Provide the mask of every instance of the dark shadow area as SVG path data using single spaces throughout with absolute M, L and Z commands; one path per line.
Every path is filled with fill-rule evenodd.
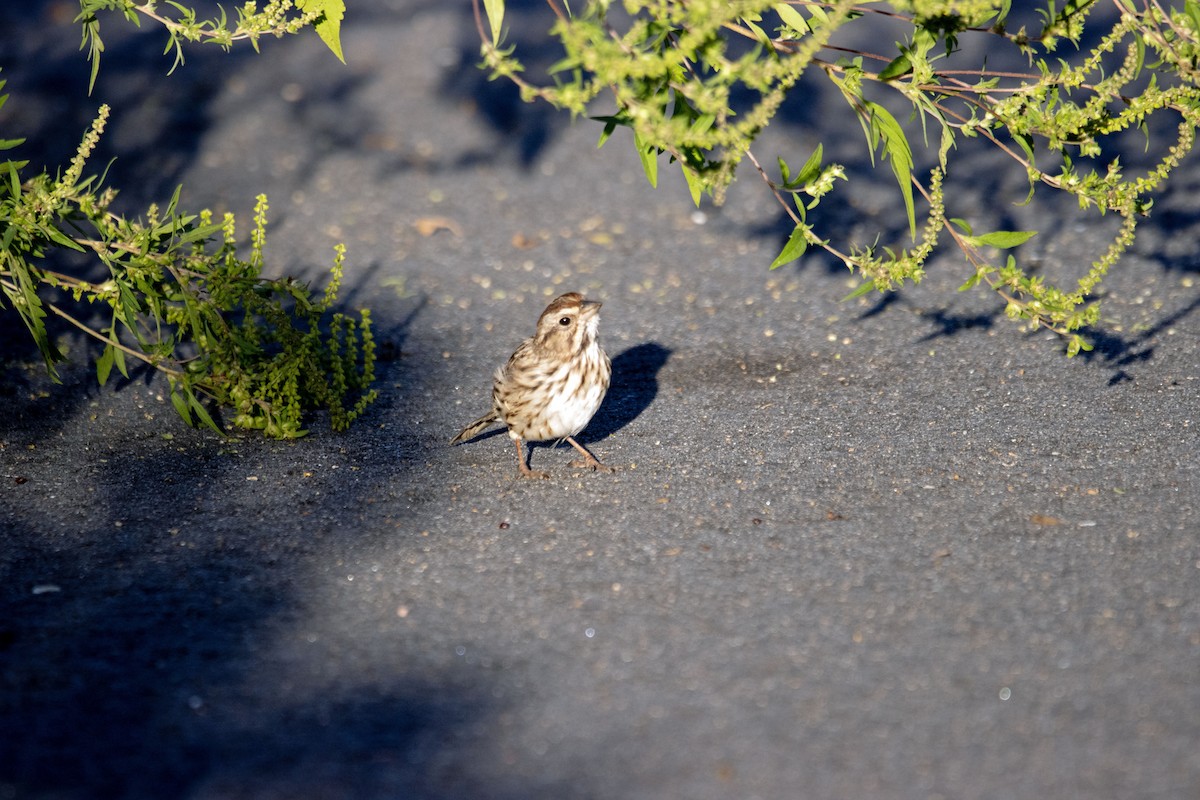
M 6 520 L 0 554 L 0 796 L 65 800 L 268 797 L 474 798 L 482 789 L 467 770 L 448 770 L 439 752 L 474 737 L 482 720 L 495 711 L 484 678 L 476 674 L 430 676 L 404 663 L 405 637 L 399 628 L 354 634 L 357 654 L 308 633 L 310 596 L 298 594 L 339 529 L 314 525 L 309 513 L 322 505 L 297 481 L 294 492 L 243 490 L 237 462 L 211 448 L 142 450 L 126 443 L 75 465 L 81 476 L 38 475 L 0 488 L 0 511 Z M 84 484 L 99 489 L 90 506 L 32 527 L 12 519 L 39 519 L 29 508 L 41 497 L 81 489 Z M 378 671 L 380 661 L 395 661 L 395 671 Z
M 492 80 L 488 71 L 481 69 L 480 41 L 470 0 L 459 4 L 459 28 L 461 32 L 456 56 L 443 74 L 439 95 L 443 102 L 468 103 L 493 133 L 496 148 L 463 154 L 456 167 L 493 162 L 498 152 L 512 154 L 523 168 L 530 168 L 551 141 L 556 132 L 565 128 L 570 120 L 566 112 L 558 111 L 541 101 L 527 102 L 521 99 L 519 87 L 508 79 Z M 538 85 L 553 84 L 545 70 L 562 58 L 561 45 L 548 33 L 556 18 L 545 0 L 518 0 L 505 3 L 505 47 L 516 46 L 515 54 L 527 70 L 523 77 Z
M 630 347 L 612 359 L 612 376 L 610 387 L 600 408 L 591 422 L 577 438 L 582 444 L 594 443 L 616 433 L 634 420 L 651 405 L 659 393 L 657 376 L 673 352 L 655 341 Z
M 957 314 L 941 309 L 923 312 L 921 316 L 934 324 L 935 330 L 919 340 L 924 342 L 946 337 L 950 337 L 962 332 L 970 330 L 990 330 L 993 326 L 996 319 L 1004 314 L 1002 308 L 990 313 L 970 314 Z
M 918 310 L 919 316 L 933 325 L 934 330 L 917 340 L 923 342 L 953 336 L 971 330 L 990 330 L 995 323 L 996 319 L 1003 316 L 1003 306 L 998 306 L 994 311 L 979 313 L 957 313 L 946 308 Z M 857 316 L 858 321 L 867 320 L 885 313 L 895 305 L 911 307 L 901 289 L 877 295 L 873 305 Z
M 362 96 L 379 75 L 356 64 L 340 65 L 310 31 L 278 40 L 269 36 L 260 42 L 260 54 L 247 41 L 236 42 L 228 52 L 209 43 L 184 43 L 185 61 L 172 71 L 173 55 L 162 53 L 169 38 L 159 25 L 141 16 L 137 27 L 116 12 L 98 14 L 104 49 L 95 89 L 88 91 L 90 64 L 79 48 L 81 26 L 73 21 L 79 10 L 78 0 L 33 0 L 0 4 L 0 78 L 7 81 L 8 102 L 0 112 L 0 138 L 25 138 L 25 142 L 5 156 L 29 161 L 28 176 L 45 169 L 52 174 L 67 167 L 102 103 L 112 106 L 111 117 L 84 174 L 105 174 L 104 186 L 119 190 L 115 211 L 141 217 L 151 202 L 164 206 L 186 173 L 192 172 L 190 183 L 204 183 L 195 161 L 218 113 L 225 118 L 254 119 L 277 110 L 292 121 L 281 134 L 295 164 L 279 167 L 282 177 L 270 173 L 272 152 L 246 151 L 242 142 L 209 149 L 225 160 L 213 168 L 263 176 L 262 184 L 238 199 L 248 205 L 257 189 L 268 192 L 311 162 L 336 152 L 372 151 L 385 135 L 374 106 Z M 345 26 L 379 24 L 403 25 L 419 14 L 442 10 L 437 2 L 390 3 L 380 0 L 353 5 Z M 200 2 L 196 10 L 202 18 L 221 14 L 216 3 Z M 198 211 L 194 192 L 184 185 L 181 207 Z M 279 223 L 287 205 L 276 201 L 271 224 Z M 167 17 L 179 14 L 175 9 L 158 8 Z M 241 220 L 243 236 L 249 220 Z
M 375 74 L 338 63 L 332 54 L 315 44 L 312 30 L 292 37 L 262 39 L 258 54 L 247 41 L 236 42 L 229 51 L 205 42 L 184 43 L 185 62 L 172 69 L 174 53 L 163 54 L 169 38 L 159 25 L 142 16 L 137 27 L 115 11 L 98 14 L 104 49 L 95 88 L 87 91 L 91 65 L 79 47 L 81 26 L 72 20 L 79 12 L 78 0 L 31 0 L 0 5 L 0 75 L 11 98 L 0 113 L 0 130 L 5 138 L 27 139 L 11 156 L 30 160 L 29 171 L 65 169 L 102 103 L 112 106 L 111 117 L 85 174 L 106 172 L 105 185 L 120 190 L 116 209 L 140 215 L 151 202 L 165 204 L 187 170 L 194 167 L 197 154 L 217 113 L 255 118 L 265 105 L 282 105 L 295 126 L 286 133 L 304 144 L 308 161 L 338 151 L 368 150 L 383 134 L 375 110 L 362 96 L 365 86 L 375 79 Z M 437 2 L 376 2 L 354 4 L 344 26 L 407 23 L 415 16 L 442 8 Z M 194 3 L 200 18 L 218 17 L 221 12 L 216 3 Z M 252 162 L 263 153 L 233 153 L 230 158 Z M 158 8 L 168 18 L 179 14 L 175 9 Z M 186 185 L 182 205 L 190 209 Z
M 216 559 L 192 555 L 155 565 L 139 550 L 153 546 L 137 527 L 124 532 L 94 529 L 72 536 L 75 552 L 52 554 L 33 552 L 11 559 L 18 542 L 33 551 L 43 533 L 21 529 L 10 531 L 4 567 L 3 624 L 5 673 L 0 729 L 0 784 L 15 787 L 17 797 L 143 797 L 180 796 L 209 769 L 212 744 L 188 739 L 185 717 L 189 689 L 232 681 L 245 636 L 267 616 L 284 611 L 281 587 L 264 580 L 251 589 L 234 586 L 239 576 L 267 577 L 262 565 L 233 552 Z
M 323 509 L 346 500 L 299 485 L 269 492 L 241 486 L 246 462 L 232 452 L 264 453 L 274 466 L 288 458 L 288 446 L 248 436 L 219 441 L 210 433 L 188 431 L 165 404 L 146 424 L 126 397 L 114 402 L 130 419 L 97 426 L 97 436 L 66 442 L 59 431 L 63 421 L 80 417 L 96 383 L 90 343 L 73 333 L 62 386 L 46 382 L 36 349 L 18 316 L 0 309 L 0 399 L 7 407 L 0 433 L 16 432 L 6 444 L 0 492 L 0 797 L 157 800 L 164 797 L 477 797 L 478 790 L 434 764 L 439 748 L 490 714 L 486 685 L 466 688 L 394 673 L 321 692 L 285 689 L 289 670 L 320 670 L 320 656 L 270 651 L 303 620 L 304 584 L 321 541 L 312 519 L 337 522 L 343 508 Z M 0 112 L 0 138 L 26 138 L 8 157 L 30 161 L 26 175 L 65 169 L 102 102 L 114 111 L 85 174 L 108 172 L 104 183 L 121 191 L 114 210 L 140 217 L 150 202 L 164 204 L 195 161 L 213 122 L 214 103 L 257 56 L 244 43 L 229 54 L 211 46 L 187 45 L 187 62 L 170 75 L 164 33 L 146 22 L 137 30 L 115 13 L 101 15 L 105 51 L 95 91 L 88 95 L 89 63 L 79 50 L 78 1 L 34 0 L 0 4 L 0 75 L 10 100 Z M 344 109 L 341 99 L 359 92 L 363 77 L 334 63 L 327 72 L 294 76 L 305 92 L 288 110 L 317 155 L 355 146 L 374 124 L 368 108 Z M 403 369 L 402 347 L 424 300 L 374 314 L 381 373 Z M 368 442 L 346 436 L 337 446 L 366 449 L 395 474 L 395 452 Z M 69 513 L 39 515 L 38 508 L 56 497 L 75 497 Z M 401 416 L 386 433 L 393 443 L 416 438 Z M 273 85 L 272 102 L 279 102 L 281 74 L 265 67 L 257 85 Z M 103 266 L 51 260 L 45 265 L 93 275 Z M 363 300 L 363 280 L 343 292 L 341 308 Z M 382 392 L 396 405 L 420 380 L 408 375 L 405 387 Z M 263 50 L 294 47 L 299 40 L 267 40 Z M 64 322 L 51 321 L 52 340 L 71 332 Z M 150 373 L 137 371 L 130 381 L 142 386 Z M 182 206 L 195 209 L 185 185 Z M 249 101 L 235 113 L 255 114 Z
M 1123 336 L 1098 327 L 1085 329 L 1083 333 L 1093 344 L 1092 351 L 1082 351 L 1079 355 L 1088 362 L 1115 368 L 1109 382 L 1110 386 L 1134 379 L 1125 368 L 1135 364 L 1149 361 L 1154 357 L 1155 345 L 1151 342 L 1168 328 L 1194 313 L 1200 310 L 1200 295 L 1187 305 L 1163 318 L 1150 327 L 1133 336 Z
M 87 401 L 95 384 L 95 372 L 90 363 L 76 363 L 77 359 L 56 364 L 59 382 L 51 381 L 44 361 L 29 331 L 17 314 L 12 312 L 5 297 L 5 308 L 0 309 L 0 401 L 6 412 L 0 416 L 0 437 L 17 430 L 24 434 L 22 444 L 34 444 L 27 439 L 30 430 L 44 428 L 46 418 L 65 419 Z M 86 345 L 81 335 L 71 335 L 64 340 L 65 328 L 51 320 L 47 325 L 52 342 L 70 342 L 71 352 Z
M 167 36 L 151 26 L 134 27 L 119 14 L 105 11 L 98 16 L 105 47 L 95 88 L 88 94 L 90 63 L 79 47 L 81 27 L 72 20 L 79 11 L 78 3 L 65 0 L 34 0 L 28 3 L 6 4 L 0 14 L 0 76 L 8 81 L 5 91 L 11 96 L 0 115 L 5 137 L 21 137 L 27 140 L 9 155 L 30 161 L 27 172 L 65 169 L 102 103 L 112 106 L 112 116 L 84 174 L 107 173 L 105 185 L 122 190 L 118 205 L 142 209 L 150 202 L 168 200 L 183 170 L 194 158 L 208 125 L 209 105 L 230 75 L 241 68 L 246 56 L 239 48 L 229 53 L 196 45 L 187 49 L 187 63 L 170 75 L 171 56 L 162 55 Z
M 372 688 L 343 693 L 294 708 L 284 707 L 233 731 L 209 725 L 213 733 L 200 742 L 209 768 L 195 787 L 180 787 L 204 798 L 273 797 L 364 798 L 368 800 L 389 800 L 396 797 L 469 800 L 479 796 L 477 782 L 459 770 L 446 769 L 435 762 L 438 749 L 477 721 L 483 698 L 460 693 L 450 694 L 442 687 L 409 685 L 402 689 Z M 153 784 L 142 794 L 120 796 L 156 797 Z
M 869 319 L 881 315 L 892 306 L 898 303 L 902 303 L 901 290 L 898 290 L 876 295 L 875 302 L 872 306 L 860 314 L 858 319 L 863 320 Z
M 357 282 L 338 305 L 342 313 L 357 317 L 354 309 L 371 306 L 372 333 L 376 348 L 376 386 L 381 395 L 366 411 L 367 417 L 389 418 L 397 404 L 403 404 L 405 395 L 422 386 L 421 375 L 415 375 L 409 370 L 404 348 L 412 332 L 414 324 L 429 304 L 429 297 L 423 294 L 408 301 L 377 302 L 379 298 L 366 296 L 372 282 L 369 277 L 383 267 L 373 263 L 362 280 Z M 385 385 L 402 383 L 411 391 L 404 393 L 385 390 Z

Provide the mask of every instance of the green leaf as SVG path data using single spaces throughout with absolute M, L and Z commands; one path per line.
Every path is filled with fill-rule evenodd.
M 785 25 L 798 33 L 803 34 L 810 33 L 811 29 L 808 23 L 802 15 L 791 5 L 787 3 L 777 3 L 773 7 L 783 23 Z
M 828 14 L 819 6 L 810 4 L 806 6 L 811 18 L 808 23 L 809 30 L 815 32 L 817 28 L 825 26 L 829 23 L 829 19 Z
M 658 164 L 657 159 L 658 151 L 655 147 L 645 145 L 640 135 L 635 132 L 634 139 L 635 143 L 635 147 L 637 151 L 647 178 L 652 187 L 657 188 L 658 172 Z
M 12 161 L 5 162 L 7 174 L 9 179 L 9 187 L 12 195 L 15 197 L 21 195 L 20 182 L 17 163 Z
M 500 40 L 502 24 L 505 11 L 505 5 L 504 0 L 484 0 L 485 11 L 490 24 L 493 44 L 498 44 Z
M 1185 12 L 1191 20 L 1194 32 L 1200 33 L 1200 5 L 1193 0 L 1188 0 L 1185 3 Z
M 176 411 L 186 424 L 192 426 L 193 422 L 186 399 L 174 380 L 170 382 L 171 387 L 170 392 L 171 401 Z
M 99 73 L 101 55 L 105 48 L 99 32 L 99 23 L 92 12 L 81 12 L 75 19 L 75 23 L 82 23 L 83 31 L 83 39 L 80 49 L 88 48 L 88 60 L 91 65 L 88 89 L 89 96 L 95 85 Z
M 950 218 L 948 221 L 957 227 L 963 233 L 968 236 L 972 236 L 972 228 L 968 221 L 960 218 Z
M 959 292 L 964 292 L 970 290 L 979 283 L 982 278 L 982 273 L 978 272 L 957 288 Z
M 84 252 L 84 248 L 73 240 L 68 237 L 52 225 L 48 224 L 38 228 L 50 241 L 63 247 L 80 252 Z
M 207 240 L 211 236 L 217 233 L 222 229 L 223 225 L 219 223 L 212 223 L 208 225 L 198 226 L 190 230 L 185 232 L 177 238 L 177 243 L 184 244 Z
M 819 176 L 823 157 L 823 144 L 819 142 L 814 152 L 807 161 L 788 188 L 805 185 L 811 182 Z
M 745 16 L 739 19 L 746 27 L 748 27 L 761 44 L 768 48 L 772 47 L 769 35 L 758 25 L 753 21 Z
M 806 236 L 807 228 L 802 225 L 797 225 L 779 254 L 769 267 L 773 270 L 797 259 L 806 251 L 808 244 Z
M 11 288 L 4 286 L 4 291 L 13 302 L 34 339 L 48 369 L 52 380 L 57 383 L 59 379 L 53 364 L 64 359 L 63 355 L 49 339 L 44 320 L 46 316 L 45 308 L 37 292 L 37 278 L 32 267 L 22 260 L 9 258 L 7 264 L 10 271 L 9 277 L 16 280 L 16 286 Z
M 110 344 L 113 354 L 113 361 L 119 372 L 127 379 L 129 378 L 128 368 L 126 364 L 124 352 L 120 349 Z
M 703 134 L 712 128 L 716 121 L 716 116 L 713 114 L 697 114 L 689 131 L 694 135 L 698 135 Z
M 345 60 L 340 41 L 340 25 L 345 13 L 345 7 L 344 0 L 296 0 L 296 8 L 301 11 L 317 11 L 321 13 L 314 23 L 314 28 L 320 37 L 339 60 L 344 64 Z
M 685 164 L 681 163 L 682 171 L 689 189 L 694 204 L 699 208 L 703 191 L 703 180 L 699 173 Z
M 902 53 L 881 70 L 878 76 L 878 79 L 885 82 L 909 73 L 912 69 L 910 56 L 906 53 Z
M 619 114 L 615 115 L 590 117 L 594 121 L 605 122 L 604 129 L 597 144 L 598 149 L 603 146 L 615 130 L 617 126 L 629 126 L 630 122 L 630 117 Z
M 866 100 L 864 105 L 870 114 L 870 124 L 873 137 L 873 145 L 882 142 L 884 156 L 890 160 L 893 172 L 899 184 L 905 203 L 912 238 L 916 240 L 917 232 L 911 174 L 913 163 L 912 152 L 902 128 L 893 116 L 882 105 Z
M 1036 235 L 1038 231 L 998 231 L 971 238 L 979 244 L 991 246 L 1000 249 L 1006 249 L 1018 246 Z
M 578 57 L 572 56 L 566 56 L 546 69 L 547 74 L 553 75 L 562 72 L 576 69 L 580 67 L 580 61 Z
M 3 234 L 0 238 L 0 253 L 7 253 L 13 241 L 18 230 L 18 226 L 14 224 L 6 224 L 4 228 Z
M 1035 153 L 1033 146 L 1033 140 L 1030 135 L 1014 133 L 1012 138 L 1021 147 L 1025 154 L 1030 168 L 1036 168 Z M 1021 205 L 1027 205 L 1032 201 L 1036 187 L 1036 180 L 1031 176 L 1029 184 L 1029 193 Z
M 107 344 L 102 353 L 97 359 L 96 364 L 98 382 L 101 386 L 105 385 L 111 372 L 114 361 L 115 347 L 111 343 Z
M 1068 344 L 1066 354 L 1069 358 L 1076 356 L 1081 351 L 1093 351 L 1093 345 L 1081 336 L 1077 334 L 1072 336 Z
M 187 398 L 190 409 L 195 412 L 197 419 L 202 423 L 220 435 L 224 436 L 224 432 L 220 428 L 215 422 L 207 410 L 193 392 L 188 392 Z

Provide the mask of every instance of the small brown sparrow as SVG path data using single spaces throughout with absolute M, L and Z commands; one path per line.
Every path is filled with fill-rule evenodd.
M 505 365 L 496 370 L 493 386 L 493 409 L 464 429 L 450 441 L 451 446 L 470 439 L 498 421 L 505 424 L 517 450 L 519 468 L 523 476 L 549 478 L 548 474 L 529 469 L 521 441 L 567 441 L 584 457 L 571 465 L 594 470 L 615 471 L 601 463 L 573 438 L 585 428 L 600 406 L 610 384 L 611 362 L 597 339 L 601 302 L 585 300 L 580 293 L 571 292 L 554 299 L 539 316 L 535 335 L 521 343 Z

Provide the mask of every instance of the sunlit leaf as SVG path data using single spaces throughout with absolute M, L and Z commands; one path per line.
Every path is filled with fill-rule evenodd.
M 640 135 L 635 132 L 634 139 L 636 149 L 647 179 L 651 186 L 657 188 L 658 172 L 658 164 L 657 159 L 658 151 L 655 147 L 645 145 Z
M 802 15 L 791 5 L 787 3 L 777 3 L 773 7 L 783 23 L 789 28 L 800 34 L 810 33 L 811 29 L 808 23 Z
M 807 228 L 798 224 L 789 237 L 782 250 L 770 266 L 772 270 L 791 262 L 801 257 L 807 249 L 808 243 L 806 236 Z
M 806 162 L 791 184 L 789 188 L 796 186 L 802 186 L 811 182 L 819 176 L 821 169 L 821 164 L 823 157 L 823 144 L 818 143 L 816 149 Z
M 703 179 L 699 173 L 685 164 L 682 164 L 682 171 L 694 204 L 699 208 L 703 192 Z
M 911 175 L 913 164 L 912 152 L 902 128 L 892 115 L 883 106 L 867 100 L 864 104 L 870 115 L 870 125 L 876 142 L 881 141 L 884 155 L 890 162 L 904 199 L 911 235 L 915 240 L 917 232 Z
M 344 0 L 296 0 L 296 8 L 301 11 L 316 11 L 321 13 L 314 23 L 314 28 L 320 37 L 339 60 L 345 63 L 340 40 L 340 27 L 345 11 Z
M 503 21 L 505 10 L 505 4 L 504 0 L 484 0 L 484 8 L 489 21 L 493 43 L 498 44 L 500 40 Z
M 980 244 L 995 247 L 999 249 L 1006 249 L 1018 246 L 1036 235 L 1038 231 L 997 231 L 973 238 Z

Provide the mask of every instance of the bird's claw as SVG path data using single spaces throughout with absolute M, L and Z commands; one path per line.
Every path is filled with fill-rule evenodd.
M 577 459 L 569 463 L 571 467 L 579 469 L 587 469 L 593 472 L 602 472 L 611 473 L 616 472 L 616 468 L 609 466 L 603 464 L 594 458 L 589 459 Z

